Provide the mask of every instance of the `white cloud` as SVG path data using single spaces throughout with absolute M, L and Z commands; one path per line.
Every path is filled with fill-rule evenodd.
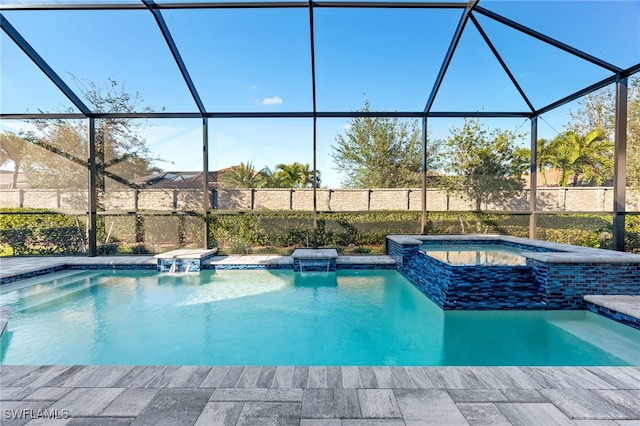
M 269 98 L 265 98 L 262 100 L 262 104 L 266 106 L 277 105 L 279 105 L 283 103 L 283 99 L 278 96 L 274 96 Z

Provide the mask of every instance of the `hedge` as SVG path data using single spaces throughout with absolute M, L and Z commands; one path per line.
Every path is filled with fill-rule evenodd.
M 414 234 L 420 232 L 421 213 L 402 212 L 317 213 L 317 230 L 313 229 L 312 213 L 260 212 L 230 214 L 211 212 L 209 229 L 211 244 L 229 253 L 244 253 L 247 245 L 255 252 L 277 252 L 276 248 L 285 248 L 310 246 L 349 247 L 372 246 L 383 247 L 387 234 Z M 165 251 L 180 247 L 200 247 L 203 240 L 204 225 L 202 215 L 178 215 L 132 216 L 98 216 L 98 254 L 139 254 Z M 0 245 L 13 249 L 2 252 L 16 255 L 77 254 L 86 252 L 85 229 L 85 216 L 74 217 L 55 213 L 11 214 L 36 212 L 34 209 L 0 209 Z M 612 233 L 612 215 L 580 214 L 547 215 L 539 214 L 538 219 L 538 239 L 593 247 L 610 246 L 611 240 L 601 241 L 599 237 Z M 528 215 L 482 214 L 479 219 L 474 213 L 429 213 L 427 227 L 429 233 L 440 234 L 489 233 L 527 237 L 529 220 Z M 626 246 L 628 251 L 640 252 L 640 216 L 627 216 Z M 367 252 L 367 248 L 359 248 L 355 252 Z

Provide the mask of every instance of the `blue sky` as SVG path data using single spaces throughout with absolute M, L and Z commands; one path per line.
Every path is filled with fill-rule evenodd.
M 312 107 L 308 18 L 307 9 L 167 10 L 162 12 L 208 111 L 310 111 Z M 352 9 L 317 8 L 315 14 L 317 106 L 319 111 L 351 111 L 362 107 L 366 95 L 375 110 L 421 111 L 424 107 L 462 10 Z M 151 14 L 146 11 L 99 11 L 34 12 L 4 11 L 4 15 L 73 89 L 79 89 L 76 80 L 101 83 L 110 78 L 124 84 L 129 92 L 140 92 L 146 106 L 158 111 L 197 111 L 193 102 Z M 481 0 L 480 5 L 624 68 L 640 63 L 640 1 L 503 1 Z M 477 14 L 477 18 L 536 107 L 543 106 L 609 75 L 604 70 Z M 312 119 L 230 120 L 210 120 L 210 169 L 251 161 L 258 168 L 296 161 L 312 163 Z M 433 111 L 524 111 L 528 109 L 473 25 L 469 22 L 433 106 Z M 70 104 L 3 32 L 1 33 L 0 106 L 3 112 L 60 111 Z M 159 165 L 167 170 L 191 170 L 201 168 L 200 149 L 201 137 L 199 120 L 151 120 L 143 130 L 153 151 L 168 161 Z M 327 186 L 336 187 L 340 182 L 340 171 L 333 170 L 329 155 L 336 134 L 345 130 L 349 120 L 318 119 L 318 167 Z M 578 106 L 574 103 L 545 115 L 539 129 L 539 137 L 553 137 L 567 121 L 567 111 Z M 431 119 L 429 125 L 432 138 L 445 138 L 452 125 L 460 125 L 460 120 Z M 488 126 L 528 131 L 529 124 L 523 119 L 484 120 Z M 14 130 L 25 127 L 24 123 L 4 121 L 1 127 Z

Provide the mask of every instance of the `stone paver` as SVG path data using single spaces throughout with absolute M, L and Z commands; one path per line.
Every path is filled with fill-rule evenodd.
M 56 401 L 60 399 L 72 390 L 70 388 L 52 387 L 43 387 L 38 389 L 24 398 L 26 400 L 51 400 Z M 4 389 L 2 395 L 4 398 Z
M 302 401 L 302 418 L 357 418 L 361 417 L 360 403 L 355 389 L 315 389 L 312 388 L 304 390 Z
M 400 418 L 401 416 L 398 404 L 392 390 L 388 389 L 358 389 L 358 394 L 363 418 Z
M 75 388 L 51 406 L 51 409 L 64 410 L 68 410 L 71 415 L 75 417 L 90 416 L 96 416 L 100 413 L 120 395 L 126 389 L 120 388 Z
M 27 413 L 47 409 L 67 412 L 70 417 L 53 419 L 3 418 L 1 424 L 94 425 L 187 425 L 296 425 L 316 426 L 475 425 L 531 425 L 570 424 L 598 426 L 640 426 L 640 367 L 403 367 L 243 366 L 221 367 L 175 366 L 0 366 L 0 408 L 3 413 Z
M 322 366 L 309 366 L 309 371 L 308 388 L 327 388 L 326 373 L 326 367 Z
M 118 417 L 137 417 L 155 396 L 159 391 L 159 389 L 131 388 L 123 391 L 105 410 L 101 412 L 101 416 Z
M 605 399 L 593 391 L 584 389 L 545 389 L 540 392 L 548 398 L 556 406 L 566 413 L 572 418 L 577 419 L 600 419 L 604 420 L 609 419 L 615 420 L 616 419 L 625 420 L 633 419 L 633 410 L 629 410 L 617 403 Z M 623 399 L 622 395 L 619 396 Z
M 205 406 L 197 420 L 194 426 L 234 426 L 238 420 L 244 404 L 240 402 L 208 402 Z
M 298 426 L 300 423 L 300 403 L 259 402 L 249 402 L 244 405 L 237 423 L 238 426 L 259 425 L 288 426 Z
M 216 388 L 210 399 L 212 401 L 263 401 L 266 397 L 268 390 L 263 388 L 244 389 L 236 388 Z
M 560 411 L 557 407 L 550 403 L 512 403 L 508 404 L 498 403 L 496 405 L 504 415 L 513 425 L 517 426 L 564 425 L 573 425 L 572 421 Z
M 301 402 L 303 397 L 303 389 L 299 388 L 283 389 L 277 388 L 279 389 L 269 389 L 266 394 L 265 401 L 280 402 Z
M 452 389 L 448 391 L 448 393 L 455 403 L 489 402 L 508 402 L 508 399 L 501 390 L 493 389 Z
M 502 413 L 494 403 L 460 403 L 456 405 L 468 423 L 473 426 L 496 426 L 511 425 L 511 423 Z
M 224 378 L 228 371 L 228 367 L 213 367 L 205 378 L 199 386 L 200 387 L 213 388 L 218 387 Z
M 408 424 L 459 425 L 466 425 L 468 424 L 460 411 L 447 392 L 443 390 L 421 389 L 397 389 L 394 392 L 404 420 Z
M 132 425 L 145 425 L 168 426 L 193 425 L 200 415 L 207 403 L 211 395 L 210 391 L 206 389 L 190 388 L 164 388 L 159 391 L 140 414 L 132 423 Z
M 275 378 L 276 366 L 266 366 L 261 369 L 256 386 L 262 388 L 262 387 L 266 388 L 270 388 Z

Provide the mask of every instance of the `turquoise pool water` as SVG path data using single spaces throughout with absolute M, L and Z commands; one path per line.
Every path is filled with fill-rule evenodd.
M 2 364 L 109 364 L 144 365 L 640 365 L 640 332 L 586 311 L 453 311 L 443 312 L 396 271 L 339 271 L 335 273 L 303 273 L 259 270 L 255 271 L 205 271 L 198 274 L 160 274 L 150 271 L 69 271 L 3 286 L 0 303 L 14 309 L 0 344 L 0 357 Z
M 429 256 L 446 263 L 454 265 L 526 265 L 526 258 L 520 254 L 533 251 L 526 250 L 504 245 L 492 244 L 429 244 L 427 245 L 421 245 L 419 248 Z

